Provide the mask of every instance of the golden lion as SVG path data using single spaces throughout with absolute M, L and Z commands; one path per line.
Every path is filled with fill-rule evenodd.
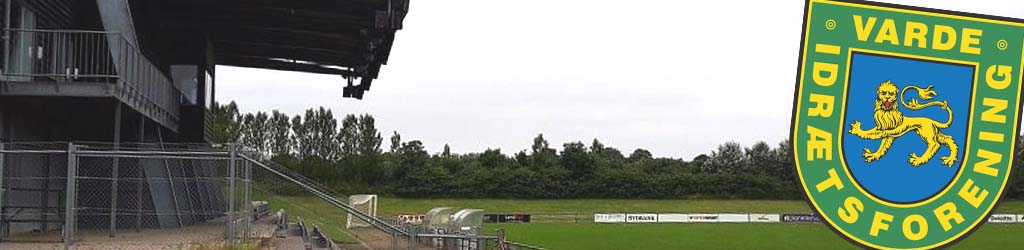
M 897 87 L 890 81 L 884 81 L 877 89 L 877 97 L 875 101 L 874 114 L 875 127 L 868 130 L 862 130 L 860 122 L 855 120 L 851 125 L 850 133 L 864 139 L 874 140 L 881 139 L 879 148 L 873 152 L 865 147 L 863 156 L 866 162 L 872 162 L 883 156 L 892 145 L 895 138 L 899 137 L 911 131 L 915 131 L 927 145 L 925 152 L 920 156 L 914 153 L 910 154 L 909 163 L 914 166 L 919 166 L 927 162 L 935 155 L 941 144 L 945 145 L 951 152 L 949 156 L 940 157 L 942 164 L 951 167 L 957 160 L 958 146 L 952 137 L 942 133 L 940 129 L 948 128 L 953 121 L 953 114 L 946 101 L 939 102 L 935 101 L 919 103 L 917 99 L 913 99 L 908 103 L 903 103 L 903 94 L 909 89 L 914 88 L 922 100 L 929 100 L 938 94 L 930 86 L 923 88 L 915 86 L 908 86 L 899 91 Z M 897 94 L 900 98 L 899 103 L 911 110 L 918 110 L 931 106 L 938 106 L 947 111 L 949 115 L 947 122 L 941 123 L 926 117 L 906 117 L 899 111 L 896 101 Z

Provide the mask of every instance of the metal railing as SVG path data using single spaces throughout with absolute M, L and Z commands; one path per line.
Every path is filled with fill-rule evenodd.
M 9 80 L 20 81 L 42 81 L 46 80 L 61 81 L 73 81 L 115 83 L 119 77 L 111 59 L 108 37 L 120 34 L 100 31 L 70 31 L 10 29 L 12 41 L 11 56 L 4 74 Z
M 117 84 L 118 96 L 138 109 L 148 109 L 158 116 L 153 118 L 160 122 L 177 124 L 180 119 L 180 108 L 181 92 L 164 73 L 147 58 L 136 45 L 117 32 L 77 30 L 56 30 L 10 29 L 10 55 L 2 72 L 4 80 L 25 82 L 36 81 L 104 83 Z

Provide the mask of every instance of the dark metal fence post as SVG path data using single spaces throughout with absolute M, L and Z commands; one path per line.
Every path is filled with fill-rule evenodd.
M 254 218 L 252 203 L 251 198 L 251 178 L 252 174 L 251 167 L 251 163 L 247 160 L 243 160 L 244 164 L 244 192 L 243 207 L 246 212 L 242 214 L 246 216 L 243 231 L 243 242 L 248 242 L 251 233 L 252 221 Z
M 2 142 L 0 142 L 0 242 L 5 235 L 4 210 L 5 203 L 4 196 L 6 189 L 4 189 L 5 165 L 4 167 L 5 161 L 5 157 L 6 155 L 4 151 L 5 149 L 5 144 Z
M 66 192 L 65 205 L 63 238 L 65 249 L 69 249 L 74 240 L 75 219 L 76 219 L 75 213 L 77 197 L 77 187 L 76 183 L 77 169 L 77 149 L 74 143 L 68 143 L 67 154 L 68 154 L 67 165 L 67 172 L 65 192 Z
M 228 209 L 227 213 L 228 221 L 227 219 L 228 227 L 228 244 L 232 246 L 234 245 L 235 235 L 235 193 L 236 163 L 237 158 L 236 145 L 232 143 L 229 147 L 230 152 L 229 169 Z
M 10 28 L 11 18 L 11 0 L 5 0 L 4 27 L 3 40 L 4 38 L 3 64 L 2 73 L 7 74 L 9 73 L 10 56 L 11 52 L 10 46 L 11 42 Z
M 111 196 L 109 226 L 108 236 L 113 237 L 115 236 L 118 199 L 118 193 L 119 163 L 119 158 L 115 155 L 113 158 L 113 166 L 111 176 Z M 121 127 L 122 106 L 119 102 L 116 105 L 114 123 L 114 141 L 113 146 L 115 152 L 119 150 L 121 135 L 120 137 Z
M 391 233 L 392 241 L 392 250 L 399 250 L 399 242 L 397 233 L 392 231 Z
M 135 232 L 140 232 L 142 224 L 142 215 L 143 207 L 142 198 L 144 194 L 143 191 L 144 187 L 149 185 L 149 183 L 141 162 L 138 162 L 135 167 L 137 175 L 137 182 L 135 202 L 136 208 L 136 215 Z M 145 116 L 140 116 L 139 123 L 139 142 L 145 142 L 145 134 L 146 120 Z

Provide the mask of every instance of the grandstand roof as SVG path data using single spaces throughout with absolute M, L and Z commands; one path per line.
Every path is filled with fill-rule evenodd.
M 160 4 L 149 4 L 151 8 L 159 8 L 148 12 L 163 17 L 151 19 L 162 23 L 163 27 L 176 26 L 180 29 L 203 29 L 214 47 L 213 54 L 217 65 L 223 65 L 360 77 L 368 90 L 370 80 L 376 78 L 382 65 L 386 64 L 397 30 L 401 29 L 409 4 L 408 0 L 219 0 L 189 0 L 185 1 L 164 1 Z

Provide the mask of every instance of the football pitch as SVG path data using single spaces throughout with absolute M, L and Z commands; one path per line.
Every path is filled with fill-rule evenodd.
M 552 249 L 574 250 L 595 249 L 857 249 L 830 231 L 823 223 L 782 223 L 766 224 L 712 223 L 602 224 L 592 222 L 594 213 L 795 213 L 807 213 L 809 209 L 804 201 L 752 200 L 620 200 L 598 199 L 558 200 L 443 199 L 407 199 L 382 197 L 378 207 L 380 216 L 392 216 L 400 214 L 420 214 L 433 207 L 443 206 L 484 209 L 488 213 L 527 213 L 534 216 L 533 223 L 484 224 L 488 233 L 492 234 L 499 228 L 505 229 L 507 237 L 511 240 Z M 293 197 L 275 196 L 269 198 L 273 207 L 286 209 L 291 216 L 297 216 L 319 224 L 335 240 L 341 242 L 355 242 L 354 237 L 344 233 L 344 215 L 323 202 L 311 197 Z M 1024 224 L 987 224 L 953 248 L 960 249 L 1005 249 L 1024 245 Z M 1003 201 L 997 213 L 1024 213 L 1024 201 Z
M 834 249 L 858 249 L 833 233 L 823 224 L 800 223 L 796 224 L 729 224 L 725 223 L 709 224 L 636 224 L 558 223 L 533 223 L 531 224 L 507 224 L 503 225 L 489 224 L 489 230 L 499 227 L 504 228 L 510 240 L 537 245 L 552 249 L 578 250 L 591 249 Z M 965 240 L 951 248 L 956 249 L 1013 249 L 1024 244 L 1024 238 L 1020 237 L 1024 230 L 1024 224 L 987 224 Z

